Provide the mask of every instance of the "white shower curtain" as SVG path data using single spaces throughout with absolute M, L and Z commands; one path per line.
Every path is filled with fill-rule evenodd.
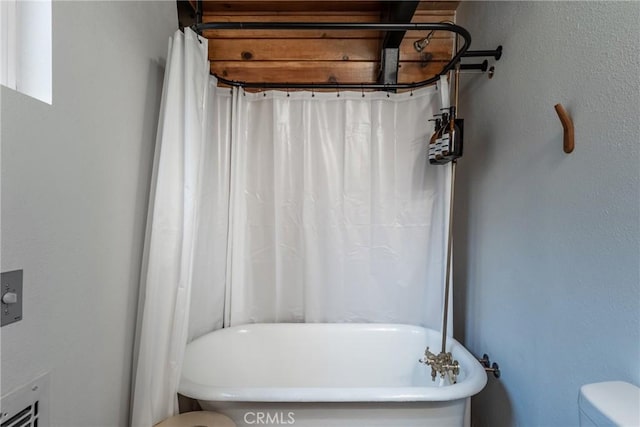
M 184 351 L 188 338 L 222 326 L 224 295 L 229 177 L 230 97 L 227 90 L 218 89 L 216 80 L 209 76 L 207 39 L 199 39 L 193 31 L 186 28 L 184 34 L 178 30 L 170 41 L 161 105 L 141 283 L 136 350 L 135 373 L 131 424 L 135 427 L 149 427 L 177 412 L 176 395 Z M 213 286 L 216 280 L 221 280 L 221 286 Z
M 190 29 L 176 33 L 170 43 L 159 123 L 139 304 L 132 420 L 133 427 L 149 427 L 177 412 L 176 395 L 186 342 L 214 329 L 251 322 L 391 322 L 415 324 L 441 329 L 450 177 L 451 166 L 429 166 L 426 145 L 433 129 L 426 121 L 439 112 L 441 92 L 432 87 L 405 94 L 280 92 L 254 93 L 218 88 L 216 79 L 209 76 L 206 39 L 200 40 Z
M 235 111 L 232 164 L 231 233 L 231 256 L 228 282 L 226 324 L 234 325 L 252 322 L 390 322 L 423 325 L 439 329 L 441 324 L 450 178 L 450 166 L 431 166 L 427 159 L 427 144 L 433 129 L 427 120 L 440 111 L 440 96 L 434 87 L 402 94 L 320 93 L 299 93 L 271 92 L 239 95 Z

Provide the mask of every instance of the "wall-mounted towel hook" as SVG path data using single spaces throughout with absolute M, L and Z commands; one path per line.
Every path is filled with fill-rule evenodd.
M 562 124 L 564 130 L 563 139 L 563 148 L 565 153 L 571 153 L 574 149 L 574 127 L 573 122 L 567 112 L 561 104 L 556 104 L 555 109 Z

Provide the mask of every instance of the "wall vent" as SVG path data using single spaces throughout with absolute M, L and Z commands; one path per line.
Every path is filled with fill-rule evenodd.
M 0 399 L 0 427 L 49 427 L 49 380 L 48 373 L 42 375 L 29 383 L 7 394 Z

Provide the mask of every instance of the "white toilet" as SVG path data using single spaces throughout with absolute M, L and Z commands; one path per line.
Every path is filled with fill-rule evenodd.
M 640 427 L 640 387 L 621 381 L 613 381 L 589 384 L 581 387 L 579 396 L 580 426 L 595 426 L 599 427 L 608 426 Z

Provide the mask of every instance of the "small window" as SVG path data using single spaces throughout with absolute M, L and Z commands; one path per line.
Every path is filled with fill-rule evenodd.
M 52 7 L 51 0 L 0 0 L 0 84 L 50 104 L 52 103 Z

